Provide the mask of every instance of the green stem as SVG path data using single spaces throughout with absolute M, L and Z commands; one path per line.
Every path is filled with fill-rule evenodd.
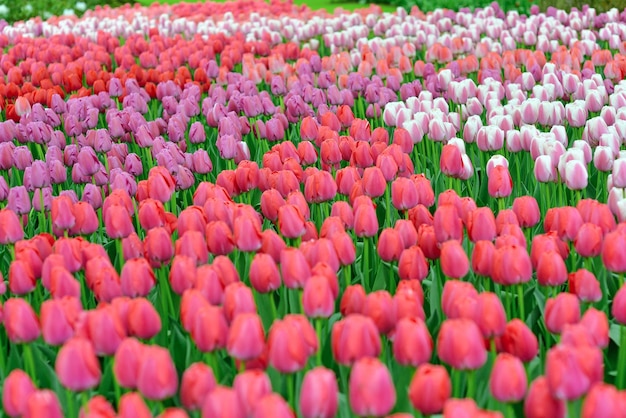
M 625 388 L 625 383 L 626 353 L 626 326 L 620 326 L 620 342 L 618 358 L 617 375 L 617 388 L 621 390 Z
M 291 407 L 295 410 L 296 410 L 296 404 L 297 404 L 294 393 L 295 393 L 295 373 L 289 373 L 287 376 L 286 382 L 287 386 L 287 399 Z
M 26 343 L 23 346 L 24 363 L 27 372 L 31 377 L 37 387 L 37 379 L 33 353 L 30 344 Z
M 76 408 L 74 396 L 73 392 L 68 389 L 66 389 L 67 409 L 68 414 L 67 416 L 72 418 L 77 416 L 76 413 Z
M 315 327 L 318 340 L 318 349 L 316 355 L 318 365 L 321 366 L 323 365 L 322 360 L 322 324 L 322 319 L 320 318 L 316 318 L 315 321 Z
M 206 361 L 211 367 L 212 368 L 215 379 L 215 381 L 219 383 L 220 379 L 219 367 L 218 365 L 217 356 L 216 352 L 212 351 L 211 352 L 205 353 L 205 357 Z
M 518 299 L 519 311 L 520 315 L 520 319 L 525 322 L 526 316 L 525 318 L 524 299 L 524 293 L 523 284 L 521 283 L 517 285 Z
M 467 373 L 467 392 L 466 397 L 472 399 L 474 398 L 476 389 L 476 371 L 474 370 L 469 370 Z
M 115 239 L 116 251 L 117 252 L 116 257 L 118 272 L 121 274 L 124 262 L 123 254 L 123 250 L 122 239 L 118 238 L 119 239 Z

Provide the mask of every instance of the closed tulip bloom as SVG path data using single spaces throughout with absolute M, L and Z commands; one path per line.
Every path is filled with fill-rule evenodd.
M 623 398 L 621 393 L 613 386 L 606 383 L 596 383 L 588 393 L 583 404 L 581 413 L 583 418 L 598 418 L 611 416 L 618 417 L 624 417 L 623 404 Z
M 126 393 L 119 398 L 118 418 L 129 418 L 133 417 L 140 418 L 148 418 L 152 417 L 151 411 L 140 394 L 135 392 L 129 392 L 131 393 Z
M 295 416 L 288 403 L 279 395 L 275 393 L 271 393 L 262 397 L 257 403 L 251 415 L 252 418 L 261 418 L 269 416 L 279 418 L 294 418 Z
M 330 172 L 326 171 L 319 171 L 307 178 L 305 183 L 304 192 L 307 202 L 312 203 L 319 203 L 331 200 L 334 198 L 337 192 L 337 185 Z
M 137 298 L 132 300 L 128 309 L 128 330 L 129 334 L 145 340 L 149 340 L 159 333 L 161 329 L 161 319 L 153 304 L 148 300 L 144 298 Z
M 340 232 L 333 235 L 331 239 L 337 255 L 339 261 L 342 266 L 347 266 L 353 264 L 356 259 L 356 248 L 354 243 L 351 237 L 348 233 L 344 232 Z
M 463 399 L 451 398 L 445 402 L 443 410 L 443 418 L 467 417 L 482 416 L 480 410 L 473 399 Z
M 580 269 L 575 272 L 568 274 L 569 292 L 575 294 L 582 302 L 596 302 L 602 299 L 602 292 L 599 281 L 598 281 L 593 273 L 585 269 Z M 613 302 L 615 305 L 615 297 Z
M 390 262 L 399 260 L 400 256 L 404 249 L 404 245 L 399 232 L 392 228 L 386 228 L 380 233 L 377 249 L 378 255 L 383 261 Z
M 137 379 L 137 386 L 140 393 L 146 398 L 152 400 L 162 400 L 175 395 L 178 387 L 178 376 L 169 351 L 165 348 L 157 346 L 146 346 L 143 354 L 143 358 L 140 364 Z
M 350 374 L 349 391 L 349 398 L 351 409 L 356 415 L 378 417 L 384 416 L 390 412 L 395 405 L 396 399 L 396 391 L 389 371 L 383 363 L 376 358 L 363 358 L 355 363 Z
M 403 318 L 396 323 L 393 341 L 393 351 L 394 357 L 399 364 L 407 366 L 417 367 L 422 364 L 427 362 L 431 359 L 433 346 L 433 341 L 423 320 L 414 318 Z
M 377 218 L 376 211 L 373 206 L 367 205 L 360 205 L 354 209 L 354 232 L 359 237 L 372 237 L 378 233 L 379 224 Z
M 55 393 L 51 390 L 43 389 L 45 390 L 37 390 L 30 395 L 27 399 L 25 409 L 22 416 L 24 418 L 35 418 L 39 417 L 56 418 L 60 418 L 64 416 L 60 403 Z
M 270 329 L 267 343 L 269 351 L 268 355 L 270 364 L 281 373 L 293 373 L 304 368 L 309 356 L 318 350 L 319 343 L 317 340 L 317 336 L 309 321 L 305 317 L 298 315 L 288 315 L 282 320 L 275 320 Z
M 615 273 L 626 273 L 626 253 L 622 250 L 626 245 L 626 233 L 615 231 L 605 235 L 601 254 L 603 263 L 606 269 Z
M 462 220 L 459 215 L 456 206 L 449 205 L 438 206 L 434 216 L 434 228 L 436 237 L 438 242 L 442 243 L 449 240 L 463 240 L 463 225 Z
M 429 273 L 429 265 L 425 258 L 423 253 L 419 246 L 415 245 L 402 251 L 398 263 L 398 275 L 401 280 L 417 280 L 421 281 L 427 277 Z
M 393 329 L 395 325 L 393 297 L 386 290 L 379 290 L 371 293 L 367 295 L 363 308 L 362 313 L 373 320 L 380 334 L 389 334 Z
M 601 254 L 603 242 L 603 234 L 602 230 L 598 225 L 590 223 L 584 223 L 578 231 L 574 240 L 574 246 L 579 255 L 583 257 L 595 257 Z
M 191 336 L 194 342 L 200 351 L 205 353 L 223 349 L 226 345 L 228 334 L 228 325 L 222 307 L 206 305 L 197 310 L 192 320 L 194 321 L 191 331 Z
M 191 411 L 198 410 L 201 408 L 205 398 L 216 386 L 216 381 L 212 369 L 204 363 L 192 363 L 185 371 L 182 377 L 180 391 L 180 396 L 182 404 L 185 408 Z
M 592 307 L 585 312 L 580 321 L 580 324 L 588 330 L 593 339 L 595 345 L 601 348 L 607 348 L 609 341 L 609 322 L 605 313 Z
M 559 286 L 566 282 L 568 275 L 567 268 L 563 259 L 557 251 L 549 251 L 542 254 L 539 258 L 537 266 L 537 279 L 540 285 L 545 286 Z
M 237 396 L 238 401 L 247 416 L 251 415 L 260 399 L 266 395 L 272 393 L 271 381 L 268 376 L 263 370 L 247 370 L 236 375 L 233 382 L 233 388 Z
M 149 198 L 142 200 L 139 204 L 138 214 L 139 222 L 143 229 L 147 231 L 153 228 L 161 227 L 166 224 L 164 204 L 159 201 L 154 199 Z
M 120 385 L 121 386 L 128 389 L 135 389 L 137 386 L 137 380 L 139 375 L 140 365 L 143 360 L 145 346 L 134 338 L 127 338 L 118 346 L 118 350 L 115 353 L 113 371 L 115 378 Z
M 546 327 L 551 333 L 560 334 L 566 324 L 576 324 L 580 319 L 580 305 L 576 296 L 569 293 L 561 293 L 554 298 L 551 298 L 546 301 L 544 317 Z
M 550 392 L 555 398 L 570 401 L 578 398 L 586 394 L 593 384 L 602 380 L 603 374 L 603 359 L 602 352 L 599 348 L 591 347 L 582 347 L 567 346 L 560 344 L 551 348 L 548 352 L 546 358 L 546 375 Z
M 61 384 L 68 389 L 73 391 L 80 392 L 93 388 L 99 384 L 101 375 L 100 366 L 93 347 L 90 341 L 84 338 L 77 337 L 70 340 L 61 347 L 57 356 L 55 364 L 55 371 Z
M 238 402 L 236 393 L 232 388 L 220 386 L 218 386 L 208 394 L 205 399 L 202 408 L 202 418 L 245 418 L 246 416 L 244 410 L 239 402 Z
M 166 229 L 162 227 L 158 228 L 154 228 L 148 231 L 144 240 L 144 249 L 146 258 L 150 263 L 152 267 L 159 267 L 169 262 L 174 254 L 174 249 L 170 235 Z
M 409 179 L 403 177 L 399 177 L 393 181 L 391 186 L 392 202 L 393 205 L 397 210 L 404 211 L 408 210 L 416 206 L 419 202 L 419 196 L 414 182 Z
M 513 186 L 513 182 L 510 174 L 508 168 L 501 166 L 497 166 L 492 170 L 488 180 L 488 191 L 490 196 L 496 198 L 500 198 L 509 196 L 511 194 Z
M 27 343 L 36 340 L 39 336 L 40 332 L 38 319 L 30 304 L 26 300 L 19 298 L 10 298 L 4 303 L 3 310 L 3 321 L 5 330 L 10 341 L 14 343 Z
M 126 338 L 126 325 L 115 310 L 112 305 L 104 305 L 98 309 L 87 311 L 86 315 L 85 326 L 91 342 L 95 350 L 98 355 L 113 355 L 117 350 L 122 341 Z
M 464 250 L 459 241 L 451 240 L 452 241 L 447 241 L 441 244 L 441 254 L 440 258 L 441 262 L 441 266 L 443 274 L 450 278 L 459 279 L 465 276 L 469 270 L 469 260 Z
M 545 376 L 540 376 L 532 381 L 528 390 L 524 403 L 524 413 L 527 418 L 562 418 L 566 417 L 566 405 L 564 401 L 553 397 L 549 389 L 548 380 Z
M 73 235 L 89 235 L 97 231 L 99 227 L 98 217 L 93 207 L 88 202 L 78 202 L 74 204 L 74 214 L 76 221 L 70 232 Z
M 505 332 L 506 322 L 506 313 L 501 301 L 496 294 L 489 292 L 483 292 L 478 294 L 475 310 L 475 320 L 485 338 L 492 338 L 501 335 Z
M 67 196 L 59 196 L 52 200 L 51 216 L 53 225 L 53 227 L 60 231 L 70 230 L 74 225 L 76 221 L 74 214 L 72 200 Z
M 287 238 L 294 239 L 302 236 L 306 232 L 305 219 L 298 207 L 294 205 L 287 204 L 280 207 L 278 211 L 278 226 L 281 234 Z
M 413 407 L 421 413 L 425 415 L 433 415 L 442 412 L 444 405 L 451 395 L 452 387 L 450 378 L 447 371 L 444 367 L 439 365 L 423 364 L 417 368 L 417 370 L 412 379 L 409 389 L 409 398 Z
M 615 160 L 613 164 L 612 171 L 612 175 L 614 187 L 621 188 L 626 188 L 626 158 L 619 157 Z
M 513 203 L 513 210 L 518 219 L 520 227 L 525 228 L 534 227 L 540 220 L 541 216 L 537 201 L 533 196 L 522 196 L 515 199 Z
M 448 144 L 443 146 L 440 159 L 440 169 L 443 174 L 450 177 L 457 178 L 461 175 L 463 171 L 462 150 L 457 146 L 453 144 Z
M 335 298 L 327 277 L 316 275 L 309 278 L 305 284 L 303 294 L 303 301 L 304 313 L 310 318 L 329 318 L 334 312 Z
M 123 265 L 120 277 L 122 293 L 126 296 L 133 297 L 144 297 L 148 295 L 156 283 L 156 280 L 154 272 L 149 263 L 144 257 L 127 260 Z
M 505 352 L 513 355 L 517 357 L 522 361 L 526 363 L 530 362 L 538 354 L 538 342 L 537 338 L 532 331 L 528 328 L 524 322 L 519 319 L 512 319 L 506 326 L 504 332 L 496 341 L 497 347 L 500 352 Z
M 226 255 L 231 253 L 235 247 L 235 244 L 231 229 L 225 221 L 212 221 L 207 224 L 206 231 L 206 239 L 208 250 L 211 254 L 218 255 Z
M 584 162 L 577 160 L 569 160 L 565 165 L 564 180 L 567 187 L 572 190 L 581 190 L 586 188 L 588 183 L 588 175 L 587 168 Z
M 249 360 L 257 358 L 262 354 L 265 344 L 265 337 L 263 328 L 260 317 L 255 313 L 241 313 L 234 317 L 228 333 L 227 348 L 228 354 L 239 360 Z
M 74 328 L 81 310 L 80 299 L 68 297 L 63 299 L 50 299 L 43 302 L 40 309 L 42 335 L 45 342 L 50 345 L 61 345 L 71 338 L 74 334 Z
M 264 293 L 269 293 L 279 288 L 281 284 L 281 279 L 277 265 L 269 254 L 257 253 L 254 257 L 250 266 L 249 277 L 251 285 L 257 292 Z
M 480 329 L 472 320 L 461 318 L 459 319 L 448 319 L 443 322 L 439 332 L 437 346 L 438 355 L 442 361 L 457 369 L 464 370 L 471 370 L 480 368 L 486 362 L 487 354 Z
M 104 213 L 105 228 L 108 236 L 113 239 L 125 238 L 135 231 L 134 230 L 131 217 L 128 213 L 127 209 L 122 206 L 110 206 Z
M 227 285 L 224 291 L 224 300 L 223 305 L 225 316 L 231 325 L 235 317 L 242 313 L 256 313 L 256 306 L 251 288 L 240 282 L 236 282 Z
M 517 245 L 508 245 L 496 249 L 493 259 L 492 270 L 492 279 L 497 283 L 505 285 L 510 285 L 528 282 L 531 278 L 532 274 L 532 266 L 530 258 L 525 248 Z
M 469 239 L 474 243 L 481 240 L 492 241 L 496 236 L 496 229 L 495 216 L 489 207 L 481 207 L 471 212 L 468 218 L 469 220 L 467 227 Z
M 20 369 L 15 369 L 10 372 L 3 382 L 2 401 L 3 408 L 6 414 L 11 417 L 18 417 L 23 415 L 26 409 L 28 399 L 30 395 L 36 391 L 36 389 L 30 377 L 25 372 Z
M 494 244 L 490 241 L 479 241 L 475 243 L 471 259 L 471 266 L 474 273 L 481 276 L 490 277 L 492 270 L 493 258 L 496 250 Z
M 9 285 L 9 290 L 16 295 L 24 295 L 29 293 L 35 289 L 36 285 L 36 279 L 33 271 L 30 265 L 25 260 L 15 260 L 10 264 L 8 277 Z
M 13 244 L 18 241 L 24 239 L 24 233 L 22 225 L 16 213 L 9 209 L 2 209 L 0 212 L 0 244 L 5 245 Z
M 163 203 L 168 202 L 171 198 L 175 190 L 176 183 L 174 178 L 166 168 L 160 166 L 151 167 L 148 177 L 148 193 L 149 197 L 157 200 Z
M 526 393 L 527 383 L 526 371 L 522 362 L 519 358 L 507 353 L 502 353 L 497 356 L 490 376 L 489 385 L 491 394 L 497 401 L 505 403 L 516 402 L 521 401 L 524 397 Z
M 425 315 L 423 306 L 424 300 L 423 290 L 419 281 L 411 280 L 402 280 L 399 284 L 396 293 L 393 298 L 394 317 L 398 321 L 404 318 L 413 318 L 425 320 Z
M 380 354 L 381 348 L 381 343 L 379 333 L 373 320 L 366 316 L 359 314 L 351 314 L 343 319 L 334 323 L 331 336 L 331 343 L 334 357 L 337 362 L 344 365 L 351 365 L 357 360 L 366 357 L 376 357 Z
M 355 285 L 350 285 L 345 289 L 340 302 L 340 312 L 342 316 L 346 317 L 353 313 L 361 314 L 362 313 L 366 298 L 365 290 L 363 288 L 359 283 Z

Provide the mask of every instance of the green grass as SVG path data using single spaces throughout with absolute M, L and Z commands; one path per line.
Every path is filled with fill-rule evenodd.
M 336 1 L 326 0 L 294 0 L 294 4 L 304 4 L 315 10 L 324 9 L 331 13 L 337 8 L 342 8 L 349 11 L 352 11 L 356 9 L 368 7 L 368 4 L 363 5 L 353 1 L 335 0 Z M 386 4 L 379 4 L 384 12 L 395 12 L 396 7 Z M 182 1 L 180 0 L 156 0 L 160 3 L 174 4 Z M 137 0 L 142 4 L 147 6 L 155 2 L 153 0 Z M 181 0 L 188 2 L 196 2 L 199 0 Z M 214 0 L 220 2 L 223 0 Z

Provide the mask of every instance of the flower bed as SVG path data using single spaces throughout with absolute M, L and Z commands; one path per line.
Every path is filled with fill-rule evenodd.
M 233 2 L 88 10 L 84 16 L 25 21 L 1 28 L 0 101 L 0 272 L 7 281 L 1 281 L 0 374 L 3 410 L 8 416 L 233 417 L 464 416 L 622 416 L 626 383 L 626 199 L 626 155 L 622 149 L 626 133 L 626 14 L 555 10 L 525 16 L 491 7 L 472 12 L 382 13 L 378 7 L 334 15 L 283 2 Z

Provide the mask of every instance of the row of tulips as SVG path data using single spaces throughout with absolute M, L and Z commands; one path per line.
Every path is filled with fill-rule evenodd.
M 624 81 L 624 15 L 614 10 L 598 16 L 594 10 L 505 15 L 496 5 L 479 11 L 381 14 L 376 8 L 332 16 L 278 1 L 242 3 L 98 9 L 82 17 L 30 21 L 2 27 L 0 42 L 6 52 L 0 62 L 0 236 L 2 264 L 0 358 L 4 412 L 11 416 L 300 416 L 304 417 L 414 415 L 475 416 L 618 416 L 623 410 L 626 362 L 624 222 Z

